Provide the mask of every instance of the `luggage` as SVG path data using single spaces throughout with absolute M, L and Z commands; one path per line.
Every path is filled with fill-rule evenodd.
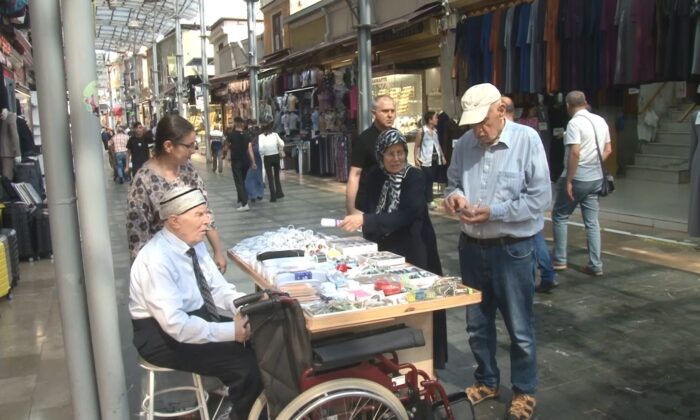
M 35 253 L 33 246 L 30 223 L 30 215 L 34 210 L 23 203 L 6 203 L 3 213 L 3 227 L 15 230 L 18 244 L 18 254 L 20 259 L 31 259 L 35 257 Z
M 40 166 L 38 161 L 29 159 L 15 165 L 15 182 L 26 182 L 32 185 L 37 193 L 43 198 L 44 194 L 43 179 Z
M 11 268 L 11 286 L 12 288 L 16 287 L 19 281 L 20 277 L 19 262 L 20 262 L 17 235 L 16 231 L 14 229 L 2 228 L 0 231 L 0 235 L 3 235 L 7 237 L 9 246 L 7 248 L 9 252 L 9 258 L 8 263 Z
M 0 236 L 0 298 L 4 297 L 9 296 L 11 288 L 10 283 L 10 270 L 8 265 L 8 261 L 6 252 L 7 238 L 3 236 Z
M 33 248 L 37 257 L 49 257 L 53 254 L 52 249 L 51 237 L 49 219 L 49 211 L 45 208 L 38 208 L 32 215 L 32 222 L 31 226 L 32 232 Z

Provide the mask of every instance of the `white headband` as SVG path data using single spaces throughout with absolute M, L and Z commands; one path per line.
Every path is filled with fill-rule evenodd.
M 166 219 L 172 215 L 180 215 L 202 204 L 206 203 L 203 193 L 197 188 L 181 187 L 177 187 L 163 195 L 160 205 L 159 213 L 162 220 Z

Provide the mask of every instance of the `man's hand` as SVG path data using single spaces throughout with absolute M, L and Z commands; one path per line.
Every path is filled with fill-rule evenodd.
M 443 155 L 441 158 L 441 165 L 447 165 L 447 162 L 445 157 Z
M 416 155 L 415 160 L 415 166 L 419 167 L 421 166 L 421 162 L 419 158 Z
M 450 215 L 455 215 L 456 210 L 466 208 L 468 205 L 468 201 L 464 196 L 457 194 L 452 194 L 446 198 L 443 202 L 445 208 Z
M 364 215 L 362 214 L 353 214 L 347 216 L 340 222 L 339 227 L 344 230 L 348 232 L 353 232 L 358 230 L 363 225 L 363 221 Z
M 226 270 L 227 266 L 227 262 L 225 256 L 222 252 L 215 252 L 214 257 L 213 259 L 217 267 L 222 274 L 224 274 Z
M 252 163 L 251 167 L 253 170 L 257 170 L 257 165 L 254 163 Z
M 249 322 L 248 318 L 243 316 L 239 313 L 234 317 L 235 335 L 234 340 L 239 343 L 243 343 L 249 340 L 251 331 Z
M 459 217 L 461 222 L 467 224 L 481 224 L 486 222 L 489 220 L 491 212 L 489 206 L 482 206 L 478 205 L 469 209 L 465 209 L 461 211 Z
M 574 196 L 573 185 L 572 181 L 567 180 L 566 183 L 566 190 L 569 201 L 574 201 Z

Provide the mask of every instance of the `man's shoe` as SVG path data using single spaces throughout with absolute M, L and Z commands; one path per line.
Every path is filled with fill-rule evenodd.
M 276 198 L 279 199 L 281 199 L 285 197 L 286 196 L 282 193 L 278 193 L 280 194 L 277 194 Z
M 250 211 L 250 208 L 248 204 L 241 206 L 236 209 L 237 211 L 242 212 Z
M 536 285 L 535 291 L 538 293 L 547 293 L 551 292 L 551 290 L 559 286 L 559 284 L 556 280 L 552 280 L 552 281 L 545 282 L 541 282 L 537 287 Z
M 584 273 L 589 275 L 598 277 L 603 276 L 603 271 L 596 271 L 592 268 L 591 267 L 586 265 L 580 270 Z
M 554 262 L 552 266 L 554 271 L 562 271 L 567 269 L 567 264 L 555 263 Z
M 531 395 L 525 394 L 514 393 L 507 415 L 507 420 L 527 420 L 532 419 L 536 403 L 535 397 Z
M 486 400 L 491 399 L 497 398 L 499 396 L 499 392 L 498 387 L 494 388 L 491 388 L 481 383 L 478 382 L 465 389 L 465 392 L 472 406 L 476 405 Z

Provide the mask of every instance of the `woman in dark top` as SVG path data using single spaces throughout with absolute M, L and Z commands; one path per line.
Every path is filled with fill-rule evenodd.
M 405 137 L 397 130 L 392 128 L 384 131 L 378 137 L 376 148 L 377 165 L 368 170 L 366 183 L 361 188 L 367 189 L 358 193 L 358 197 L 363 197 L 363 202 L 358 202 L 358 209 L 364 213 L 345 216 L 340 224 L 341 228 L 352 233 L 361 227 L 365 238 L 378 244 L 378 249 L 388 251 L 404 256 L 407 262 L 436 274 L 442 275 L 441 265 L 438 253 L 435 233 L 429 217 L 428 207 L 425 201 L 425 185 L 423 172 L 407 163 L 408 150 Z M 443 368 L 447 358 L 447 343 L 444 311 L 436 311 L 434 318 L 434 364 L 436 368 Z

